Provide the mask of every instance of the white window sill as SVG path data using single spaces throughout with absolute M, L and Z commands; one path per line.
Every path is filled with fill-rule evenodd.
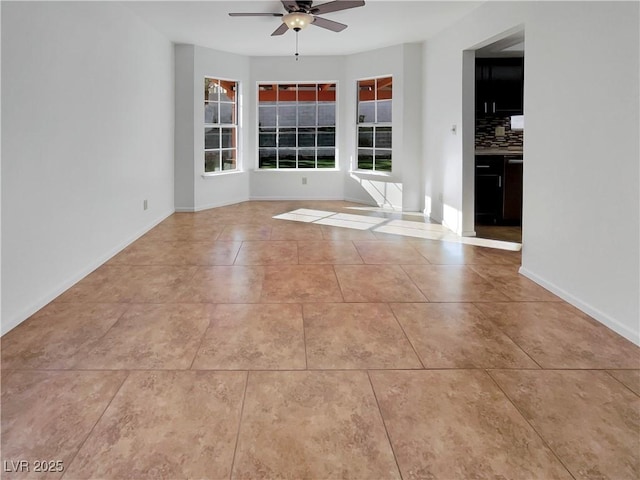
M 293 169 L 283 168 L 281 169 L 254 169 L 253 172 L 289 172 L 306 172 L 304 173 L 313 172 L 337 172 L 342 171 L 338 168 L 334 168 L 312 169 Z
M 202 179 L 210 179 L 222 176 L 234 175 L 238 174 L 245 173 L 245 171 L 239 170 L 234 170 L 230 171 L 210 172 L 209 172 L 201 174 Z
M 380 171 L 364 170 L 350 170 L 349 173 L 355 175 L 366 175 L 370 176 L 387 177 L 394 177 L 393 172 Z

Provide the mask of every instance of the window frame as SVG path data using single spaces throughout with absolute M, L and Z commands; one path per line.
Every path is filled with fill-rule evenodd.
M 338 110 L 339 82 L 335 80 L 323 80 L 269 81 L 261 80 L 256 82 L 256 100 L 255 104 L 256 112 L 256 132 L 255 136 L 256 146 L 256 156 L 255 171 L 264 172 L 270 171 L 275 172 L 292 172 L 309 171 L 318 172 L 339 170 L 339 121 Z M 273 104 L 276 114 L 276 125 L 260 126 L 260 88 L 264 86 L 274 86 L 278 88 L 282 85 L 295 85 L 297 93 L 299 86 L 315 85 L 317 90 L 318 86 L 329 85 L 335 87 L 335 101 L 322 102 L 316 92 L 316 98 L 313 104 L 315 108 L 315 120 L 314 125 L 298 125 L 297 118 L 294 125 L 280 125 L 279 105 L 280 101 L 277 94 Z M 325 168 L 318 166 L 318 154 L 323 148 L 318 141 L 322 128 L 333 128 L 333 146 L 323 146 L 327 149 L 333 149 L 334 166 Z M 266 148 L 276 149 L 276 167 L 261 167 L 260 152 Z M 320 107 L 324 104 L 333 104 L 333 125 L 319 125 Z M 295 151 L 295 167 L 280 167 L 279 153 L 281 149 L 287 149 Z M 300 133 L 300 129 L 314 129 L 314 146 L 299 146 Z M 270 128 L 274 129 L 275 141 L 275 146 L 261 147 L 260 133 L 266 133 L 260 130 Z M 303 149 L 314 150 L 314 167 L 299 167 L 301 161 L 299 153 Z M 280 147 L 280 136 L 288 133 L 295 136 L 295 147 Z M 300 105 L 308 104 L 312 102 L 301 102 L 296 94 L 295 107 L 298 116 Z M 280 128 L 293 130 L 290 132 L 281 133 Z
M 393 173 L 393 116 L 394 107 L 393 82 L 394 79 L 392 74 L 386 74 L 370 77 L 358 78 L 355 82 L 356 95 L 355 102 L 355 150 L 354 161 L 355 165 L 352 166 L 352 171 L 360 173 L 391 176 Z M 374 118 L 372 122 L 367 122 L 361 121 L 360 108 L 360 86 L 361 82 L 372 82 L 376 87 L 378 80 L 391 79 L 391 98 L 387 99 L 378 99 L 378 89 L 374 87 L 374 99 L 365 101 L 373 103 Z M 380 101 L 389 101 L 391 106 L 391 117 L 389 121 L 382 122 L 378 122 L 378 109 Z M 387 170 L 382 170 L 376 169 L 376 152 L 377 150 L 389 153 L 390 157 L 389 162 L 391 167 Z M 376 147 L 376 136 L 377 129 L 389 129 L 389 136 L 392 147 Z M 372 153 L 372 169 L 360 168 L 359 155 L 360 148 L 365 149 L 370 149 Z M 371 128 L 372 143 L 370 147 L 366 146 L 360 147 L 360 140 L 361 128 Z
M 208 80 L 213 80 L 217 82 L 229 82 L 235 84 L 235 100 L 231 102 L 222 101 L 219 94 L 217 100 L 213 101 L 202 97 L 203 113 L 203 142 L 202 171 L 202 177 L 209 177 L 236 173 L 241 171 L 241 149 L 240 145 L 241 131 L 241 81 L 220 76 L 208 75 L 204 75 L 203 79 L 205 85 Z M 233 123 L 220 123 L 220 104 L 233 104 L 232 117 L 236 121 Z M 218 148 L 207 148 L 206 141 L 206 137 L 207 129 L 220 128 Z M 206 171 L 206 156 L 207 152 L 215 152 L 219 152 L 219 160 L 220 170 Z M 216 102 L 218 111 L 218 123 L 206 123 L 206 105 Z M 235 168 L 231 169 L 224 169 L 223 151 L 235 151 Z M 222 129 L 232 129 L 233 133 L 231 139 L 231 143 L 235 147 L 227 148 L 223 146 L 222 135 Z

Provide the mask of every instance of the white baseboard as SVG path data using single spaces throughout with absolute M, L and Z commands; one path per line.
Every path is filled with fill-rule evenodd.
M 346 196 L 338 200 L 348 201 L 374 207 L 383 208 L 389 208 L 400 213 L 402 210 L 402 205 L 384 204 L 378 203 L 373 200 L 367 201 L 361 198 L 358 198 Z
M 121 251 L 164 220 L 174 213 L 174 209 L 164 213 L 131 236 L 126 240 L 115 247 L 84 268 L 72 275 L 57 288 L 39 298 L 26 308 L 23 309 L 7 321 L 2 323 L 2 330 L 0 334 L 3 335 L 17 326 L 56 298 Z
M 249 199 L 245 197 L 241 198 L 235 199 L 229 201 L 219 202 L 211 203 L 213 204 L 200 205 L 196 207 L 176 207 L 174 212 L 180 213 L 184 213 L 197 212 L 214 208 L 222 207 L 236 204 L 248 201 Z
M 433 212 L 429 212 L 425 209 L 423 212 L 425 216 L 427 216 L 430 220 L 434 222 L 442 225 L 443 221 L 443 219 L 436 216 L 432 215 Z
M 329 196 L 313 197 L 282 196 L 281 196 L 252 196 L 248 199 L 251 201 L 340 201 L 344 199 L 342 196 L 337 196 L 333 197 Z
M 635 331 L 610 316 L 571 294 L 553 283 L 544 279 L 523 267 L 520 267 L 519 272 L 526 277 L 545 288 L 572 305 L 612 330 L 640 347 L 640 331 Z
M 345 196 L 342 200 L 349 202 L 356 203 L 368 206 L 376 207 L 380 207 L 379 206 L 376 202 L 372 201 L 367 201 L 361 198 L 358 198 Z

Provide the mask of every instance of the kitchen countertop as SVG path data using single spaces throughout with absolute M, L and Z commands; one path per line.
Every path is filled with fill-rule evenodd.
M 475 155 L 523 155 L 523 152 L 522 148 L 515 149 L 513 148 L 475 148 Z

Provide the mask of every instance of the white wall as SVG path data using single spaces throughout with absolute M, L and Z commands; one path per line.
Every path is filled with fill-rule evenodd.
M 195 92 L 194 123 L 197 127 L 194 132 L 195 150 L 195 198 L 197 210 L 249 200 L 249 175 L 247 169 L 253 153 L 248 147 L 250 132 L 246 127 L 250 122 L 248 98 L 251 87 L 249 80 L 249 58 L 237 55 L 196 46 L 194 58 L 194 86 Z M 203 121 L 204 117 L 203 84 L 205 76 L 209 76 L 240 81 L 240 90 L 238 98 L 239 124 L 239 161 L 240 172 L 211 176 L 203 176 L 204 168 L 203 150 L 204 142 L 204 134 Z
M 196 160 L 196 150 L 201 157 L 203 148 L 196 149 L 194 136 L 195 126 L 203 123 L 194 123 L 196 103 L 199 97 L 196 90 L 194 69 L 195 65 L 195 46 L 178 44 L 174 46 L 175 60 L 175 107 L 174 160 L 174 187 L 175 207 L 177 211 L 194 211 L 196 207 L 195 191 L 196 177 L 196 172 L 201 172 L 204 168 L 201 161 L 197 169 Z
M 421 130 L 421 59 L 422 44 L 406 44 L 356 55 L 327 57 L 302 55 L 297 62 L 294 57 L 245 57 L 191 45 L 176 45 L 176 134 L 175 138 L 176 178 L 176 211 L 199 210 L 246 200 L 307 199 L 347 199 L 370 204 L 390 205 L 400 209 L 421 210 L 423 185 L 419 178 L 422 167 Z M 257 84 L 261 82 L 283 82 L 336 81 L 338 85 L 337 100 L 337 168 L 333 170 L 309 171 L 281 171 L 261 170 L 257 169 Z M 394 75 L 394 161 L 392 175 L 375 175 L 351 172 L 355 153 L 356 79 L 389 74 Z M 202 148 L 203 144 L 201 84 L 205 74 L 241 81 L 241 172 L 214 176 L 203 176 Z
M 344 128 L 346 105 L 349 101 L 345 89 L 344 73 L 345 57 L 340 56 L 330 57 L 301 55 L 297 62 L 292 54 L 288 57 L 251 57 L 251 63 L 248 128 L 249 144 L 247 159 L 247 168 L 251 169 L 250 184 L 251 198 L 259 200 L 292 199 L 331 199 L 340 200 L 344 198 L 343 173 L 347 167 Z M 338 170 L 314 171 L 301 171 L 295 172 L 258 170 L 257 157 L 257 83 L 270 81 L 277 82 L 293 81 L 300 82 L 337 81 L 337 93 L 336 138 Z M 307 185 L 302 184 L 302 177 L 307 178 Z
M 170 42 L 116 3 L 62 3 L 2 2 L 2 330 L 4 334 L 173 211 L 173 49 Z M 143 199 L 148 199 L 150 209 L 143 211 Z
M 249 199 L 249 178 L 247 170 L 248 140 L 249 134 L 246 127 L 248 113 L 249 69 L 249 58 L 247 57 L 191 45 L 175 45 L 176 111 L 175 152 L 176 184 L 176 211 L 196 211 L 245 201 Z M 238 81 L 240 86 L 238 98 L 239 126 L 239 138 L 238 161 L 239 171 L 213 175 L 204 175 L 204 94 L 203 85 L 205 76 Z
M 524 148 L 523 263 L 521 271 L 621 334 L 640 344 L 640 269 L 639 128 L 639 4 L 635 2 L 496 2 L 486 4 L 426 43 L 424 48 L 425 200 L 435 218 L 439 217 L 456 229 L 462 229 L 463 195 L 463 135 L 454 135 L 449 131 L 452 124 L 462 125 L 462 59 L 464 50 L 473 48 L 502 32 L 525 26 L 525 105 L 526 131 Z
M 347 102 L 347 120 L 345 130 L 349 155 L 356 155 L 356 128 L 355 124 L 357 103 L 356 83 L 358 79 L 392 75 L 394 80 L 392 121 L 393 125 L 393 161 L 391 175 L 370 174 L 359 172 L 348 173 L 345 180 L 345 199 L 369 203 L 373 201 L 378 204 L 406 210 L 422 210 L 422 184 L 419 180 L 422 166 L 421 137 L 422 126 L 421 109 L 421 54 L 422 46 L 418 44 L 403 44 L 348 56 L 346 66 L 346 95 L 351 100 Z M 351 157 L 349 162 L 355 166 L 355 158 Z

